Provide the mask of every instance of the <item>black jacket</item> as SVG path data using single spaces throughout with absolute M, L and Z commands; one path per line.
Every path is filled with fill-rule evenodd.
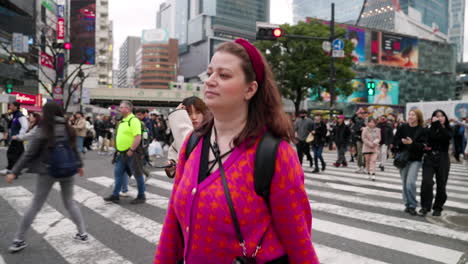
M 366 125 L 365 120 L 361 118 L 356 115 L 355 114 L 352 118 L 353 122 L 353 125 L 351 130 L 353 139 L 353 142 L 358 142 L 358 141 L 362 142 L 362 127 L 363 129 Z
M 350 138 L 351 132 L 349 128 L 346 124 L 342 123 L 341 125 L 337 124 L 335 128 L 334 134 L 335 136 L 335 144 L 338 146 L 344 146 L 348 144 Z
M 407 124 L 403 124 L 398 128 L 395 136 L 393 141 L 394 147 L 397 152 L 405 151 L 405 150 L 409 151 L 409 161 L 421 161 L 424 153 L 424 148 L 427 141 L 427 131 L 423 127 L 419 126 L 415 127 L 411 127 Z M 410 137 L 413 141 L 413 143 L 409 145 L 402 144 L 402 138 Z
M 443 152 L 448 152 L 451 138 L 452 138 L 453 134 L 453 132 L 450 126 L 448 127 L 442 127 L 441 123 L 437 121 L 438 122 L 433 122 L 430 127 L 430 128 L 427 129 L 427 146 L 432 150 L 430 151 Z
M 379 128 L 380 128 L 381 134 L 381 139 L 380 144 L 383 145 L 388 145 L 392 144 L 393 140 L 393 130 L 389 124 L 387 123 L 380 123 L 376 126 Z
M 327 132 L 327 128 L 324 122 L 319 122 L 321 123 L 314 123 L 314 127 L 313 131 L 315 131 L 313 145 L 318 146 L 324 145 Z

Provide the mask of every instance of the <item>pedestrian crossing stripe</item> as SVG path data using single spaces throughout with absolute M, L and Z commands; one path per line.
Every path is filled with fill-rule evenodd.
M 321 263 L 343 263 L 376 264 L 387 264 L 387 262 L 383 262 L 365 257 L 347 252 L 339 250 L 316 243 L 314 243 L 314 247 Z
M 74 241 L 73 237 L 76 227 L 74 223 L 59 212 L 46 203 L 45 203 L 41 211 L 37 216 L 31 226 L 37 233 L 41 234 L 46 241 L 70 264 L 95 263 L 115 263 L 130 264 L 132 263 L 121 256 L 101 243 L 91 235 L 89 235 L 89 242 L 85 243 L 81 243 Z M 8 202 L 13 209 L 23 216 L 32 200 L 33 194 L 23 187 L 19 186 L 13 187 L 5 187 L 0 189 L 0 196 Z
M 375 182 L 369 180 L 367 175 L 362 175 L 363 177 L 368 179 L 355 179 L 359 177 L 350 177 L 348 173 L 344 172 L 337 172 L 333 171 L 333 172 L 328 171 L 326 175 L 324 174 L 314 174 L 306 172 L 305 176 L 312 179 L 317 179 L 325 181 L 337 181 L 359 185 L 370 185 L 374 187 L 379 187 L 397 191 L 400 193 L 402 192 L 402 184 L 394 184 L 386 183 L 379 181 L 378 175 Z M 447 187 L 447 190 L 450 194 L 450 198 L 468 199 L 468 194 L 462 194 L 451 192 L 452 188 Z
M 351 209 L 331 204 L 315 202 L 311 199 L 311 207 L 313 211 L 317 210 L 332 214 L 338 215 L 372 223 L 375 223 L 408 230 L 413 231 L 417 231 L 423 233 L 455 239 L 459 240 L 468 241 L 468 233 L 464 232 L 456 231 L 443 227 L 428 223 L 380 214 L 367 212 L 361 210 Z M 168 190 L 172 190 L 172 184 L 163 180 L 155 179 L 149 179 L 147 184 Z M 307 194 L 313 199 L 316 191 L 306 190 Z M 399 204 L 393 208 L 398 211 L 401 211 L 402 205 Z M 155 175 L 163 176 L 165 173 L 154 172 Z M 368 205 L 375 202 L 370 200 Z
M 346 170 L 346 171 L 340 168 L 331 167 L 326 169 L 326 175 L 331 175 L 329 174 L 340 176 L 344 176 L 348 177 L 357 178 L 368 179 L 368 174 L 356 173 L 353 171 Z M 450 179 L 447 186 L 447 189 L 450 190 L 466 192 L 468 186 L 468 182 L 459 181 Z M 393 177 L 386 176 L 381 172 L 376 172 L 377 181 L 382 182 L 401 184 L 401 179 L 398 173 L 398 178 L 391 174 Z M 304 168 L 304 173 L 311 173 L 313 170 Z M 416 182 L 421 185 L 421 176 L 419 176 Z
M 162 228 L 161 224 L 157 223 L 152 220 L 120 206 L 116 204 L 105 202 L 102 197 L 79 186 L 75 185 L 74 188 L 74 197 L 75 201 L 88 208 L 126 230 L 149 241 L 151 243 L 156 244 L 159 240 L 159 235 L 154 235 L 158 232 L 163 229 Z M 61 190 L 59 186 L 55 184 L 54 189 L 58 191 Z
M 6 264 L 6 262 L 5 262 L 3 257 L 0 255 L 0 264 Z

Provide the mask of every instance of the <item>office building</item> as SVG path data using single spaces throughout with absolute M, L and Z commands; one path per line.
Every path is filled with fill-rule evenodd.
M 359 16 L 364 0 L 316 0 L 312 1 L 308 0 L 292 0 L 293 8 L 293 21 L 295 25 L 300 21 L 306 21 L 306 17 L 316 18 L 324 20 L 331 20 L 331 3 L 335 3 L 335 22 L 346 23 L 353 24 Z
M 180 67 L 180 74 L 183 75 L 186 81 L 199 81 L 198 76 L 205 71 L 211 57 L 217 45 L 226 41 L 230 41 L 236 38 L 243 38 L 252 41 L 256 38 L 256 21 L 269 22 L 270 0 L 245 0 L 241 1 L 221 0 L 172 0 L 166 1 L 166 5 L 161 5 L 158 14 L 158 25 L 162 29 L 167 29 L 170 36 L 174 36 L 179 39 Z M 175 34 L 172 34 L 171 28 L 175 29 Z M 169 21 L 174 21 L 174 26 Z
M 166 41 L 154 41 L 154 39 L 147 39 L 143 36 L 141 48 L 137 51 L 136 58 L 136 63 L 134 77 L 135 75 L 134 82 L 136 88 L 155 89 L 169 89 L 171 82 L 175 82 L 178 74 L 178 41 L 175 39 L 169 39 Z
M 141 46 L 141 37 L 135 37 L 129 36 L 122 45 L 119 49 L 119 61 L 118 78 L 118 83 L 113 87 L 126 88 L 131 88 L 135 87 L 133 79 L 134 75 L 134 70 L 136 63 L 136 55 Z
M 465 0 L 449 0 L 450 2 L 449 10 L 450 14 L 449 17 L 450 21 L 449 26 L 449 30 L 448 34 L 450 42 L 455 44 L 457 48 L 457 62 L 463 62 L 464 42 L 464 32 L 465 10 Z

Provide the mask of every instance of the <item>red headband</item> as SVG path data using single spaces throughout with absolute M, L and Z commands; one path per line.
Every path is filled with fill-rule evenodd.
M 257 48 L 247 41 L 243 39 L 237 38 L 234 42 L 244 47 L 248 54 L 250 58 L 251 63 L 255 72 L 256 78 L 257 84 L 258 82 L 259 87 L 263 84 L 265 72 L 264 70 L 264 66 L 261 55 Z

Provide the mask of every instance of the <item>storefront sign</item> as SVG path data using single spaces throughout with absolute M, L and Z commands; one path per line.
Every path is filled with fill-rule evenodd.
M 63 18 L 64 16 L 64 12 L 65 8 L 64 10 L 64 5 L 57 5 L 57 17 Z
M 36 105 L 37 101 L 37 96 L 35 95 L 26 94 L 17 92 L 13 92 L 10 94 L 15 94 L 16 96 L 16 101 L 20 103 L 21 104 L 32 105 Z
M 57 40 L 63 40 L 65 36 L 65 19 L 63 18 L 58 18 L 57 21 Z
M 44 52 L 41 52 L 40 61 L 41 65 L 47 67 L 51 69 L 54 69 L 54 61 L 53 57 Z

